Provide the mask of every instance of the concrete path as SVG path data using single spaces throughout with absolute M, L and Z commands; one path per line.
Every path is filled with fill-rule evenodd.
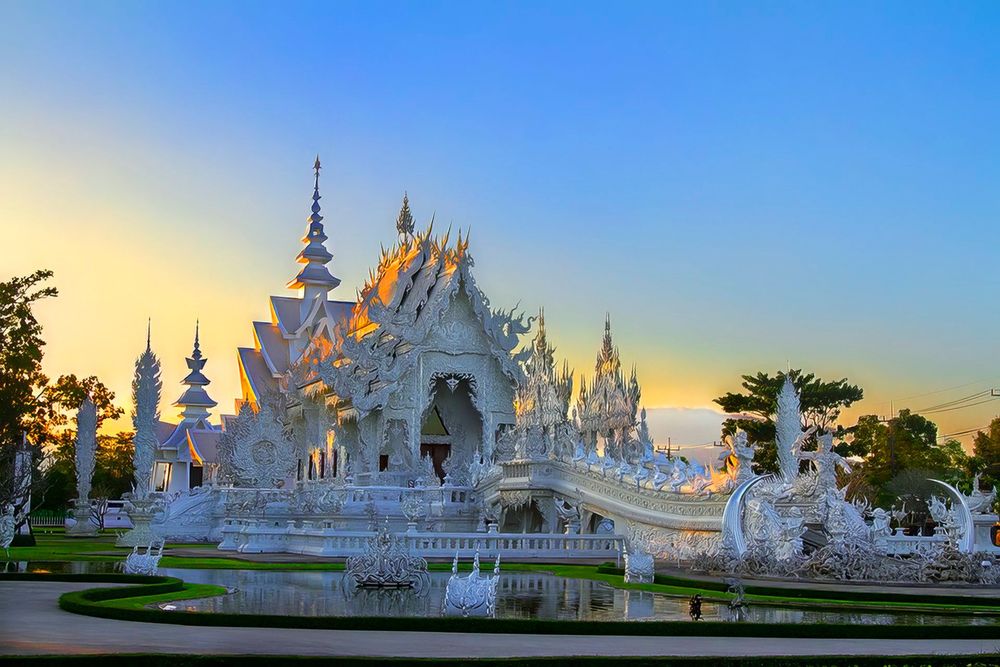
M 56 582 L 4 582 L 0 582 L 0 655 L 25 654 L 68 654 L 138 652 L 210 654 L 247 654 L 349 656 L 463 657 L 522 657 L 579 655 L 650 656 L 707 656 L 989 654 L 1000 654 L 1000 640 L 866 640 L 685 637 L 643 637 L 440 633 L 204 627 L 119 621 L 72 614 L 59 610 L 56 600 L 61 593 L 91 587 L 95 584 Z

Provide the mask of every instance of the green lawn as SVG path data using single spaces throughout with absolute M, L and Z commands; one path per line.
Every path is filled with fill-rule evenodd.
M 141 609 L 151 604 L 157 604 L 163 602 L 171 602 L 224 595 L 227 591 L 225 587 L 209 584 L 191 584 L 185 582 L 183 590 L 175 592 L 155 595 L 119 598 L 107 600 L 96 603 L 101 606 L 125 609 Z

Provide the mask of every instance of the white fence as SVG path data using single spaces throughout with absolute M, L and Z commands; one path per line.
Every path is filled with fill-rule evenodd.
M 623 549 L 623 538 L 615 535 L 488 533 L 446 533 L 408 531 L 399 535 L 413 554 L 428 557 L 470 557 L 477 551 L 486 559 L 499 553 L 503 556 L 520 560 L 602 559 L 620 560 Z M 252 553 L 294 553 L 330 557 L 344 557 L 362 553 L 372 533 L 368 531 L 346 531 L 325 527 L 317 527 L 308 522 L 297 528 L 292 521 L 255 519 L 227 519 L 223 529 L 223 540 L 218 549 Z

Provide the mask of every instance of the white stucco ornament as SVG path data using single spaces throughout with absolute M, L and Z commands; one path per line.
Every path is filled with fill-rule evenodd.
M 223 478 L 231 480 L 235 486 L 250 487 L 260 487 L 279 486 L 294 473 L 296 459 L 293 444 L 284 432 L 284 427 L 278 419 L 268 400 L 262 400 L 256 410 L 250 402 L 245 402 L 241 407 L 239 414 L 230 427 L 222 436 L 219 443 L 221 474 Z

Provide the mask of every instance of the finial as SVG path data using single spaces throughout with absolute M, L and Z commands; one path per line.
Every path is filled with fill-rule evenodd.
M 148 353 L 151 349 L 151 318 L 148 318 L 147 323 L 147 346 L 146 350 Z
M 196 329 L 193 352 L 192 355 L 195 359 L 201 358 L 200 343 L 199 341 L 200 337 L 200 319 L 196 321 Z
M 401 236 L 412 236 L 414 229 L 414 219 L 410 210 L 408 199 L 408 194 L 405 190 L 400 211 L 398 215 L 396 223 L 397 231 Z

